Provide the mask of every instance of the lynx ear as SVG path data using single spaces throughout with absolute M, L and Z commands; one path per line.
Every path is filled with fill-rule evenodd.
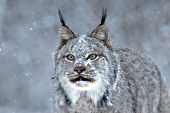
M 62 15 L 59 9 L 58 8 L 58 13 L 61 24 L 62 25 L 59 30 L 60 44 L 59 49 L 61 49 L 67 42 L 68 41 L 76 37 L 75 35 L 66 25 Z
M 101 22 L 97 27 L 90 35 L 90 37 L 99 39 L 100 40 L 103 42 L 104 42 L 104 43 L 109 49 L 111 46 L 110 41 L 110 37 L 109 32 L 106 26 L 105 25 L 105 21 L 107 16 L 106 12 L 108 11 L 105 9 L 103 9 L 102 13 L 102 17 Z

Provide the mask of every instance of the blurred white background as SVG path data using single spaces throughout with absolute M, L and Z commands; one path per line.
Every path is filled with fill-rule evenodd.
M 170 10 L 170 0 L 0 0 L 0 113 L 53 113 L 53 107 L 52 102 L 53 94 L 53 89 L 51 77 L 52 77 L 54 65 L 52 58 L 52 54 L 58 44 L 57 32 L 60 25 L 57 13 L 59 8 L 60 8 L 67 24 L 75 33 L 90 33 L 100 22 L 102 8 L 104 7 L 108 9 L 108 17 L 106 22 L 112 38 L 112 45 L 115 47 L 126 46 L 132 48 L 137 51 L 150 57 L 157 64 L 170 89 Z

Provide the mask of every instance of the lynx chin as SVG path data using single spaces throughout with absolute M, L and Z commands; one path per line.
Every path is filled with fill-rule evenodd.
M 105 22 L 107 15 L 104 8 L 102 14 L 101 22 L 94 30 L 91 34 L 87 35 L 80 35 L 78 36 L 73 33 L 66 24 L 60 11 L 58 12 L 61 23 L 61 27 L 59 30 L 60 45 L 56 50 L 54 55 L 55 67 L 54 75 L 55 93 L 54 103 L 55 107 L 55 113 L 170 113 L 170 100 L 169 91 L 165 83 L 162 78 L 160 73 L 157 67 L 150 59 L 143 55 L 141 55 L 127 48 L 113 48 L 111 44 L 111 38 L 108 31 L 107 27 L 105 26 Z

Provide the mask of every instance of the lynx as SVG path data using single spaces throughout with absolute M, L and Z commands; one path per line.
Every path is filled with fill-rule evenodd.
M 56 51 L 54 56 L 55 66 L 54 78 L 55 90 L 55 96 L 54 100 L 55 108 L 55 113 L 170 113 L 170 99 L 169 92 L 165 84 L 157 67 L 150 59 L 143 55 L 141 55 L 127 48 L 113 48 L 111 44 L 111 39 L 107 28 L 105 22 L 107 15 L 106 11 L 104 8 L 102 14 L 101 22 L 94 31 L 90 34 L 81 35 L 77 36 L 66 25 L 60 10 L 58 14 L 62 25 L 59 31 L 60 44 Z

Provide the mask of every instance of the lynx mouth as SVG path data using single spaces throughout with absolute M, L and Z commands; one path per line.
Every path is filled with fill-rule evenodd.
M 78 76 L 71 79 L 69 80 L 73 83 L 75 83 L 80 81 L 87 82 L 94 82 L 94 79 L 90 78 L 86 78 L 81 75 L 78 75 Z
M 71 82 L 70 86 L 75 89 L 78 90 L 85 91 L 90 90 L 95 87 L 96 87 L 97 83 L 97 80 L 95 78 L 91 78 L 89 75 L 85 75 L 81 74 L 82 75 L 72 75 L 72 77 L 70 77 L 69 82 L 70 84 Z

